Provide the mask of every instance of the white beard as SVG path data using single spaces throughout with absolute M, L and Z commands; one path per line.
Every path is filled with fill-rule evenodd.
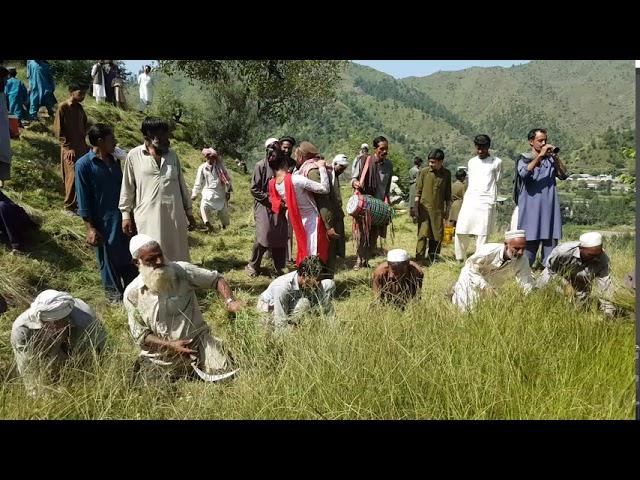
M 175 292 L 177 281 L 177 274 L 175 268 L 170 264 L 165 264 L 163 267 L 155 268 L 144 265 L 140 263 L 138 267 L 145 286 L 153 292 L 157 294 L 164 294 L 168 295 Z

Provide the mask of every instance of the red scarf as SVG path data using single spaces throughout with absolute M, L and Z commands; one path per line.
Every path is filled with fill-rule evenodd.
M 296 238 L 297 246 L 296 265 L 298 266 L 308 255 L 307 235 L 303 225 L 301 216 L 299 210 L 291 173 L 287 173 L 284 178 L 285 190 L 285 198 L 291 224 Z M 325 226 L 319 214 L 317 220 L 317 245 L 318 255 L 322 261 L 326 263 L 328 259 L 329 244 Z M 279 214 L 282 206 L 281 198 L 276 188 L 276 179 L 272 178 L 269 182 L 268 186 L 268 190 L 273 213 Z

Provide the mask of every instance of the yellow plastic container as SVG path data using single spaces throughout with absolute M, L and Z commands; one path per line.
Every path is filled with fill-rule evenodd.
M 443 243 L 446 244 L 451 244 L 452 242 L 455 231 L 455 227 L 451 226 L 445 226 L 444 229 L 444 234 Z

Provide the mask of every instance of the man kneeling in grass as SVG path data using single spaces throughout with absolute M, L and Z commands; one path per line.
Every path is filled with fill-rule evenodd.
M 99 352 L 103 349 L 106 339 L 106 332 L 93 311 L 86 303 L 73 297 L 69 293 L 53 290 L 45 290 L 36 297 L 30 307 L 14 321 L 11 333 L 11 345 L 14 353 L 17 371 L 22 376 L 28 394 L 35 397 L 42 382 L 48 379 L 55 380 L 66 362 L 74 356 L 91 352 L 92 348 Z
M 318 256 L 307 256 L 300 264 L 297 270 L 283 275 L 275 279 L 260 296 L 257 303 L 257 310 L 262 313 L 273 313 L 273 322 L 278 330 L 284 328 L 298 316 L 309 311 L 316 306 L 320 307 L 322 314 L 328 316 L 332 322 L 334 314 L 332 300 L 335 289 L 335 282 L 330 279 L 321 280 L 324 265 Z
M 457 282 L 454 287 L 452 302 L 464 311 L 470 310 L 482 294 L 495 294 L 496 290 L 509 279 L 515 279 L 526 294 L 530 292 L 534 286 L 534 282 L 528 261 L 523 256 L 526 247 L 525 230 L 513 230 L 505 233 L 505 243 L 489 243 L 480 246 L 474 254 L 467 259 Z
M 156 379 L 166 376 L 170 381 L 183 377 L 200 378 L 206 381 L 215 381 L 232 376 L 237 371 L 232 369 L 232 362 L 224 351 L 221 340 L 211 335 L 209 327 L 204 320 L 195 294 L 196 289 L 216 289 L 225 300 L 227 311 L 235 313 L 242 307 L 233 297 L 230 287 L 218 272 L 200 268 L 187 262 L 166 262 L 159 243 L 147 235 L 139 234 L 131 239 L 130 252 L 141 273 L 127 287 L 124 294 L 124 302 L 128 315 L 129 326 L 134 339 L 142 350 L 135 370 L 147 379 Z
M 609 272 L 609 258 L 602 248 L 602 235 L 597 232 L 589 232 L 580 236 L 579 241 L 562 243 L 554 248 L 544 263 L 545 268 L 538 280 L 538 286 L 543 287 L 554 277 L 559 277 L 563 279 L 565 284 L 570 287 L 571 293 L 577 304 L 581 306 L 586 304 L 590 296 L 592 282 L 596 281 L 599 306 L 602 312 L 608 316 L 614 316 L 616 309 L 609 299 L 613 293 L 613 287 Z
M 421 267 L 416 263 L 411 261 L 407 252 L 402 249 L 393 249 L 388 252 L 387 261 L 380 264 L 375 270 L 373 274 L 373 290 L 376 297 L 384 303 L 391 303 L 404 309 L 408 301 L 415 297 L 420 297 L 423 280 L 423 273 Z

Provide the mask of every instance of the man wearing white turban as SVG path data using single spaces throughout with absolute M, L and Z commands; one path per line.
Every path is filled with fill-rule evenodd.
M 36 297 L 30 307 L 14 321 L 11 333 L 11 345 L 14 353 L 17 372 L 22 378 L 30 396 L 36 396 L 42 373 L 47 373 L 50 378 L 55 378 L 63 365 L 71 356 L 93 350 L 101 351 L 106 340 L 106 332 L 93 311 L 84 301 L 72 297 L 69 293 L 52 290 L 45 290 Z
M 454 287 L 452 302 L 463 311 L 469 311 L 482 294 L 490 293 L 495 294 L 496 290 L 507 281 L 514 278 L 526 295 L 534 288 L 534 282 L 531 270 L 527 260 L 523 255 L 526 243 L 524 230 L 513 230 L 505 233 L 505 243 L 488 243 L 480 246 L 474 254 L 467 259 L 464 266 Z
M 538 280 L 538 287 L 542 287 L 548 284 L 552 278 L 557 276 L 563 279 L 571 288 L 575 299 L 580 306 L 586 304 L 591 292 L 591 285 L 595 279 L 598 292 L 598 300 L 601 311 L 611 317 L 615 312 L 615 306 L 607 299 L 614 293 L 609 268 L 609 258 L 602 248 L 602 235 L 597 232 L 589 232 L 580 236 L 578 241 L 562 243 L 554 248 L 544 263 L 545 268 Z
M 145 379 L 157 378 L 167 375 L 171 380 L 183 377 L 199 377 L 206 381 L 216 381 L 231 375 L 231 361 L 223 350 L 221 340 L 211 335 L 209 327 L 204 321 L 196 295 L 196 289 L 216 289 L 224 299 L 228 312 L 236 313 L 242 305 L 234 299 L 229 285 L 217 271 L 210 271 L 185 262 L 166 262 L 160 245 L 152 238 L 146 235 L 136 235 L 130 241 L 130 252 L 141 273 L 125 290 L 123 301 L 128 314 L 128 322 L 133 339 L 141 348 L 140 356 L 136 367 Z

